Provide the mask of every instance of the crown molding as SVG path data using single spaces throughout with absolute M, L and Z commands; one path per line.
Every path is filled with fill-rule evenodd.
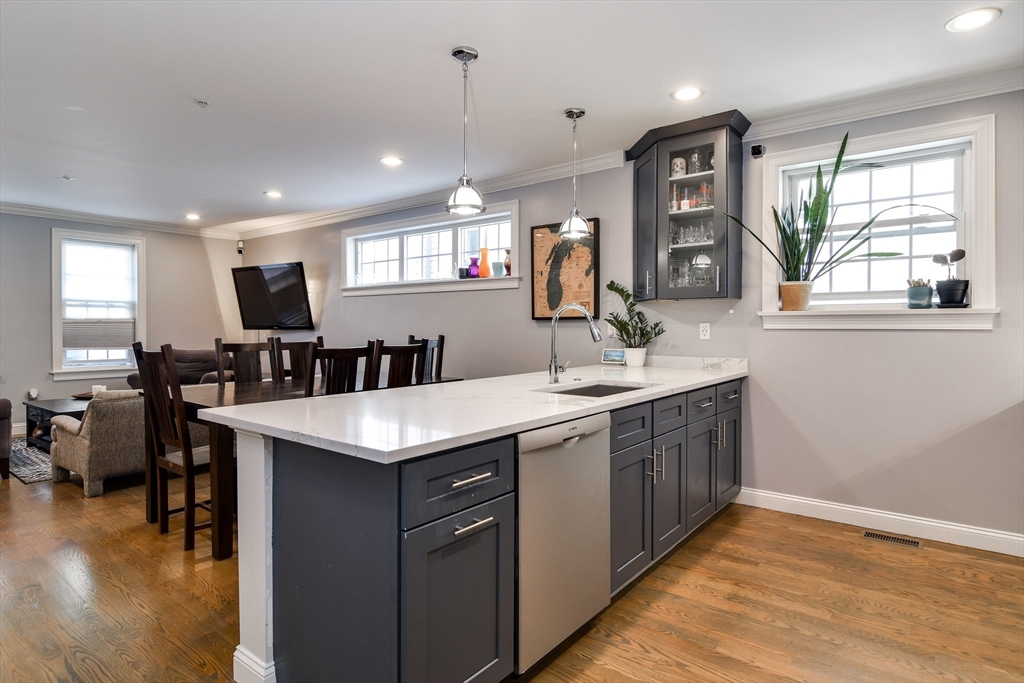
M 69 221 L 104 226 L 143 230 L 212 238 L 238 240 L 240 233 L 215 227 L 194 227 L 115 217 L 11 203 L 0 202 L 0 213 L 4 213 L 55 220 Z
M 237 229 L 241 239 L 251 239 L 301 230 L 409 209 L 442 203 L 446 201 L 450 193 L 447 189 L 443 191 L 427 193 L 408 198 L 310 216 L 290 221 L 285 220 L 275 225 L 247 230 L 226 224 L 218 227 L 225 230 Z M 566 163 L 541 169 L 478 182 L 477 187 L 484 193 L 496 192 L 571 177 L 572 173 L 572 163 Z M 582 160 L 579 164 L 580 175 L 621 167 L 625 164 L 623 151 L 619 150 L 610 153 Z
M 766 138 L 789 134 L 891 114 L 1015 91 L 1024 89 L 1024 66 L 937 83 L 916 88 L 903 89 L 835 105 L 762 121 L 755 122 L 744 137 L 744 142 L 758 141 Z

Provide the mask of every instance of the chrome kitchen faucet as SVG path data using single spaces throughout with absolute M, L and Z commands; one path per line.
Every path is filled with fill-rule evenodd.
M 563 365 L 559 365 L 557 358 L 557 323 L 561 314 L 569 309 L 574 309 L 580 311 L 585 315 L 589 325 L 591 334 L 594 342 L 600 342 L 603 337 L 592 316 L 584 307 L 577 303 L 570 303 L 563 306 L 556 311 L 552 317 L 551 348 L 551 356 L 549 366 L 549 383 L 559 383 L 559 374 L 562 374 L 571 362 L 571 358 Z

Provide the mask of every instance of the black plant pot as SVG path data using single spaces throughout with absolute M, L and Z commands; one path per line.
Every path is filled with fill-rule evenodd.
M 952 280 L 939 280 L 936 284 L 936 288 L 939 298 L 941 304 L 962 304 L 965 302 L 970 280 L 950 279 Z

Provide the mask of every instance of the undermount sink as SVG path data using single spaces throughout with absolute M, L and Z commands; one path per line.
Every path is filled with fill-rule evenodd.
M 639 383 L 619 383 L 602 381 L 577 384 L 567 384 L 563 386 L 553 386 L 535 390 L 543 392 L 596 398 L 609 396 L 643 389 L 654 385 Z

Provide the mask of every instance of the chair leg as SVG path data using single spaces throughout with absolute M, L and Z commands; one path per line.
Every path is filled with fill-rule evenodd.
M 95 480 L 83 479 L 85 497 L 93 497 L 102 496 L 104 480 L 102 479 Z
M 51 462 L 51 470 L 52 478 L 55 483 L 63 482 L 69 480 L 70 473 L 67 469 L 59 466 Z
M 184 550 L 187 551 L 193 550 L 195 546 L 195 512 L 196 508 L 195 504 L 196 500 L 195 495 L 195 477 L 187 475 L 184 477 L 185 487 L 184 514 L 185 519 Z
M 168 489 L 168 473 L 163 467 L 157 467 L 158 518 L 160 535 L 169 533 L 169 512 Z

